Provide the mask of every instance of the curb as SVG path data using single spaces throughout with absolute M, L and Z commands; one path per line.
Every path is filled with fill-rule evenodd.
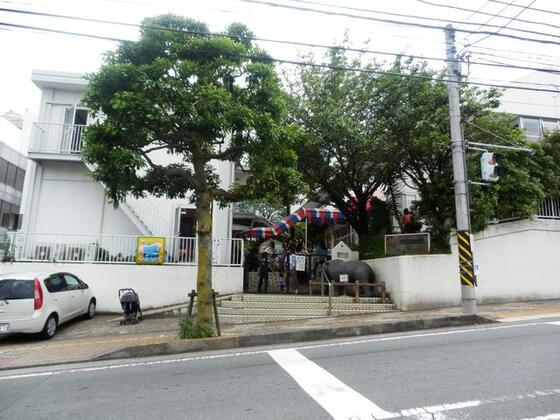
M 249 347 L 295 343 L 380 334 L 464 326 L 482 324 L 495 323 L 496 321 L 488 317 L 480 315 L 458 315 L 402 321 L 316 329 L 234 336 L 225 336 L 213 338 L 186 340 L 174 340 L 166 343 L 132 346 L 119 350 L 95 357 L 93 361 L 111 360 L 140 357 L 158 356 L 201 351 L 226 350 Z

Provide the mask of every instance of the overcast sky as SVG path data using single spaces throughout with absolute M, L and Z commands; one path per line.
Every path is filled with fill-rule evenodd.
M 411 28 L 337 16 L 330 16 L 248 3 L 238 0 L 38 0 L 0 1 L 0 7 L 30 10 L 134 23 L 138 23 L 145 17 L 170 12 L 208 22 L 213 31 L 221 31 L 230 23 L 236 21 L 245 23 L 257 36 L 277 39 L 327 44 L 339 43 L 347 30 L 354 47 L 362 47 L 369 40 L 368 48 L 396 53 L 401 52 L 426 56 L 445 57 L 444 35 L 441 30 Z M 27 110 L 34 114 L 38 113 L 39 91 L 30 80 L 32 69 L 41 69 L 80 72 L 93 72 L 101 65 L 103 52 L 115 48 L 116 43 L 26 30 L 3 30 L 0 24 L 0 115 L 11 109 L 23 114 Z M 500 50 L 473 49 L 493 56 L 472 56 L 479 60 L 494 60 L 528 66 L 560 67 L 560 46 L 530 43 L 493 36 L 482 41 L 476 46 Z M 442 19 L 486 23 L 489 16 L 429 5 L 419 0 L 309 0 L 311 1 Z M 137 29 L 43 17 L 24 16 L 7 12 L 0 12 L 0 22 L 21 24 L 131 39 L 137 39 Z M 457 1 L 445 0 L 429 0 L 433 3 L 454 5 L 504 16 L 492 19 L 489 24 L 503 25 L 523 9 L 486 0 Z M 529 71 L 472 66 L 469 74 L 473 79 L 483 79 L 503 83 L 525 76 Z M 310 50 L 305 48 L 259 43 L 276 58 L 294 59 Z M 518 18 L 560 25 L 560 15 L 525 10 Z M 510 27 L 527 29 L 559 35 L 551 40 L 560 41 L 560 29 L 517 22 L 508 23 Z M 531 6 L 560 13 L 560 0 L 536 0 Z M 363 15 L 367 13 L 292 2 L 288 0 L 268 0 L 272 2 L 333 10 Z M 472 42 L 484 37 L 479 35 L 458 34 L 458 42 Z M 533 0 L 515 0 L 514 4 L 525 6 L 531 4 Z M 433 61 L 432 66 L 440 69 L 444 63 Z M 461 25 L 461 28 L 477 29 L 477 26 Z M 424 22 L 444 26 L 444 22 Z M 526 34 L 526 36 L 544 38 L 544 36 Z M 370 13 L 369 16 L 392 18 Z M 412 20 L 392 16 L 397 20 Z M 391 57 L 375 57 L 387 60 Z

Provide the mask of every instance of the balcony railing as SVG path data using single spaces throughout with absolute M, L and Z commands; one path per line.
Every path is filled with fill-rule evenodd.
M 86 125 L 70 124 L 40 123 L 34 123 L 32 129 L 32 134 L 29 151 L 37 153 L 60 154 L 71 155 L 80 153 L 83 142 L 83 133 Z
M 3 261 L 30 262 L 62 262 L 107 263 L 135 264 L 138 247 L 138 237 L 125 235 L 85 235 L 63 234 L 48 234 L 8 232 L 0 242 L 0 256 Z M 196 238 L 182 237 L 165 237 L 165 243 L 164 264 L 185 265 L 196 265 L 198 261 Z M 230 266 L 243 266 L 243 239 L 213 239 L 213 265 Z
M 542 202 L 539 208 L 538 218 L 545 219 L 560 219 L 560 198 L 548 197 Z

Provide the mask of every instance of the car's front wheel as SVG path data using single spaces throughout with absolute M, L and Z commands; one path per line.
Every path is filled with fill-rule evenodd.
M 46 339 L 50 339 L 53 338 L 56 333 L 58 322 L 57 316 L 55 314 L 51 314 L 47 319 L 45 323 L 44 327 L 40 334 L 42 338 Z
M 91 299 L 88 305 L 88 308 L 86 313 L 85 316 L 88 319 L 92 319 L 95 317 L 96 309 L 96 303 L 94 299 Z

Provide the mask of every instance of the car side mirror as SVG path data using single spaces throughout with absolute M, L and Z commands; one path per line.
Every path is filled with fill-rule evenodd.
M 89 288 L 87 284 L 84 283 L 81 288 L 84 289 L 88 289 Z

